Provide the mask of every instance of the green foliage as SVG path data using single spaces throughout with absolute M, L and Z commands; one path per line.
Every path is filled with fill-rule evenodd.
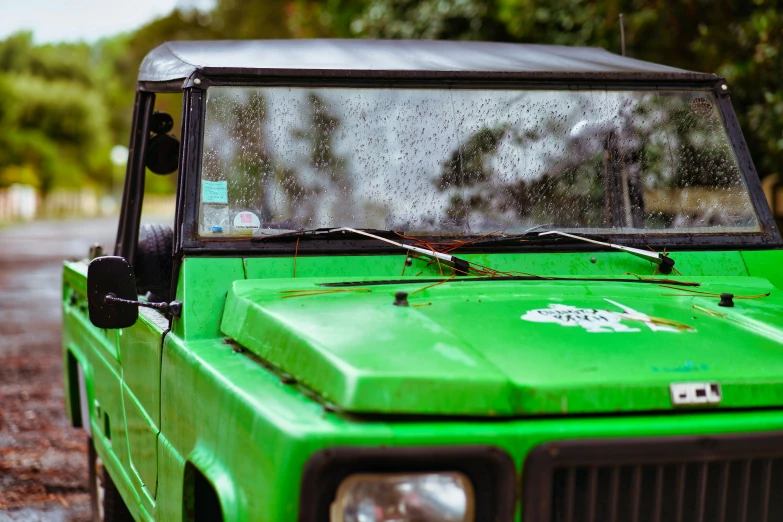
M 443 171 L 437 183 L 438 188 L 450 186 L 460 187 L 484 182 L 491 178 L 491 174 L 487 166 L 487 162 L 497 151 L 503 136 L 507 132 L 507 128 L 493 129 L 483 128 L 469 137 L 465 143 L 460 144 L 443 166 Z
M 86 176 L 98 182 L 107 180 L 106 167 L 108 163 L 108 143 L 105 135 L 106 123 L 100 94 L 92 88 L 71 80 L 48 80 L 44 77 L 25 74 L 6 73 L 1 75 L 3 107 L 2 111 L 3 131 L 0 136 L 3 152 L 0 156 L 0 167 L 10 172 L 15 170 L 7 168 L 14 166 L 21 172 L 36 172 L 38 186 L 45 192 L 57 186 L 74 186 L 82 182 Z M 7 184 L 14 180 L 6 176 L 0 183 Z
M 482 1 L 478 0 L 370 0 L 363 11 L 349 26 L 351 35 L 375 38 L 404 38 L 486 40 L 508 40 L 509 36 L 505 26 L 500 19 L 497 0 Z
M 779 171 L 783 160 L 783 62 L 780 51 L 783 40 L 783 11 L 780 0 L 727 0 L 717 4 L 712 0 L 449 0 L 219 0 L 211 12 L 179 9 L 135 31 L 90 44 L 35 45 L 29 32 L 16 33 L 0 44 L 0 169 L 18 174 L 0 176 L 0 187 L 21 175 L 28 180 L 32 171 L 43 190 L 63 184 L 90 183 L 108 185 L 112 175 L 107 153 L 112 145 L 127 143 L 138 67 L 145 54 L 165 40 L 322 37 L 420 38 L 507 41 L 596 46 L 620 53 L 619 14 L 624 12 L 628 54 L 633 57 L 688 69 L 715 72 L 726 77 L 732 90 L 732 101 L 761 176 Z M 174 114 L 179 108 L 170 102 L 165 108 Z
M 39 187 L 44 193 L 56 187 L 78 186 L 84 183 L 105 183 L 109 181 L 108 152 L 112 138 L 107 132 L 106 110 L 95 73 L 92 68 L 90 48 L 83 44 L 72 44 L 33 46 L 30 33 L 18 33 L 0 44 L 0 187 L 14 183 L 24 183 Z
M 34 46 L 31 33 L 27 32 L 21 32 L 13 35 L 0 45 L 0 71 L 23 73 L 42 77 L 46 79 L 67 79 L 86 84 L 91 84 L 91 77 L 88 68 L 84 66 L 89 62 L 90 48 L 85 44 L 69 44 Z
M 71 81 L 57 80 L 47 80 L 39 76 L 26 76 L 14 75 L 9 78 L 15 92 L 16 100 L 18 104 L 16 122 L 20 131 L 36 129 L 60 145 L 77 147 L 84 149 L 94 144 L 94 140 L 100 140 L 100 136 L 105 127 L 105 122 L 102 111 L 96 109 L 96 101 L 100 101 L 100 93 Z
M 288 25 L 294 37 L 307 37 L 311 36 L 326 37 L 337 35 L 351 35 L 351 26 L 365 8 L 366 0 L 295 0 L 289 4 L 291 14 Z
M 712 0 L 643 1 L 636 0 L 366 0 L 352 21 L 332 24 L 335 34 L 346 37 L 355 36 L 392 38 L 472 39 L 602 47 L 617 53 L 621 51 L 619 15 L 624 12 L 627 54 L 635 58 L 692 70 L 718 73 L 727 79 L 732 90 L 732 100 L 760 176 L 780 171 L 783 159 L 783 58 L 780 54 L 783 43 L 783 6 L 779 0 L 728 0 L 716 3 Z

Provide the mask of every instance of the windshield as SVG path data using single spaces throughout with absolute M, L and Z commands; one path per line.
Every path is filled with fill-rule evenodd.
M 434 88 L 216 87 L 208 89 L 200 193 L 199 234 L 208 237 L 256 236 L 290 230 L 341 226 L 392 230 L 418 235 L 477 235 L 499 230 L 517 234 L 537 226 L 588 233 L 624 234 L 657 233 L 734 233 L 759 231 L 759 223 L 711 91 L 564 90 Z

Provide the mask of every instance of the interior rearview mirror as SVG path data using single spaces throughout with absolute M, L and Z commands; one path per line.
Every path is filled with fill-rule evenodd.
M 89 318 L 93 325 L 100 328 L 124 328 L 132 326 L 138 320 L 138 300 L 135 277 L 132 266 L 123 258 L 116 256 L 104 256 L 93 259 L 89 264 L 87 281 Z

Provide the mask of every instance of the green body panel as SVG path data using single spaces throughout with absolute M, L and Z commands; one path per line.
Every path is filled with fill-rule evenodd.
M 157 486 L 157 437 L 159 432 L 160 414 L 160 367 L 163 333 L 168 330 L 168 319 L 155 310 L 142 308 L 139 312 L 139 320 L 135 325 L 119 331 L 119 342 L 123 373 L 122 387 L 127 434 L 134 487 L 148 508 L 152 508 Z
M 427 284 L 414 280 L 439 276 L 439 265 L 417 260 L 405 268 L 405 255 L 185 258 L 179 273 L 176 298 L 184 303 L 182 317 L 171 320 L 171 333 L 145 313 L 136 325 L 117 334 L 92 327 L 86 314 L 86 262 L 67 263 L 64 275 L 64 347 L 85 371 L 90 423 L 96 447 L 136 519 L 142 520 L 191 520 L 187 495 L 192 468 L 205 475 L 218 494 L 226 521 L 292 522 L 298 517 L 301 476 L 307 460 L 319 450 L 337 446 L 415 446 L 494 445 L 511 455 L 520 475 L 528 451 L 542 442 L 562 439 L 783 431 L 780 367 L 783 362 L 783 302 L 780 295 L 780 252 L 673 252 L 683 280 L 703 283 L 697 290 L 744 294 L 771 293 L 765 299 L 737 300 L 734 309 L 718 308 L 716 297 L 660 295 L 683 292 L 648 284 L 588 281 L 449 282 L 412 294 Z M 650 265 L 624 253 L 552 253 L 466 255 L 468 259 L 498 269 L 568 277 L 626 277 L 626 271 L 650 277 Z M 557 303 L 619 311 L 607 298 L 649 315 L 684 322 L 696 332 L 652 332 L 645 324 L 622 321 L 640 332 L 590 333 L 583 328 L 522 321 L 525 312 Z M 671 413 L 667 389 L 670 382 L 720 380 L 725 401 L 716 409 Z M 367 287 L 373 292 L 349 292 L 283 299 L 281 291 L 319 288 L 322 282 L 403 278 L 405 284 Z M 438 413 L 427 417 L 362 417 L 340 411 Z M 401 308 L 392 305 L 394 291 L 409 291 L 411 304 L 432 302 L 429 306 Z M 111 417 L 111 440 L 104 431 L 106 415 Z M 693 304 L 726 315 L 716 316 L 693 308 Z M 339 406 L 336 412 L 324 407 L 325 401 Z M 75 376 L 66 371 L 67 391 Z M 249 350 L 238 350 L 228 335 Z M 154 473 L 158 489 L 148 487 Z M 281 378 L 281 369 L 295 378 Z M 617 409 L 632 413 L 613 416 Z
M 184 470 L 184 459 L 196 461 L 221 494 L 226 520 L 291 522 L 296 519 L 299 502 L 299 486 L 306 461 L 315 451 L 336 446 L 395 446 L 496 445 L 511 455 L 520 474 L 526 453 L 535 445 L 552 440 L 591 437 L 631 437 L 783 430 L 783 412 L 733 412 L 633 417 L 484 420 L 363 421 L 328 412 L 294 386 L 283 384 L 279 378 L 251 359 L 219 341 L 202 341 L 186 346 L 178 342 L 166 346 L 163 396 L 170 399 L 164 412 L 163 433 L 169 434 L 171 447 L 167 452 L 162 445 L 160 520 L 178 520 L 179 492 Z M 200 401 L 197 407 L 190 395 L 176 388 L 198 386 Z M 165 491 L 172 493 L 170 500 L 164 499 Z
M 672 409 L 668 384 L 679 379 L 719 381 L 726 397 L 720 407 L 729 408 L 780 405 L 783 401 L 783 300 L 779 293 L 764 300 L 741 300 L 722 318 L 693 309 L 694 304 L 720 313 L 717 298 L 667 295 L 678 291 L 642 283 L 519 281 L 451 282 L 426 289 L 410 296 L 411 307 L 393 306 L 395 292 L 423 289 L 422 283 L 366 286 L 372 293 L 354 291 L 284 299 L 279 290 L 319 289 L 317 282 L 336 280 L 304 278 L 296 280 L 252 280 L 233 283 L 224 313 L 223 332 L 340 407 L 351 412 L 471 415 L 505 415 L 603 412 Z M 523 321 L 520 317 L 530 310 L 547 308 L 551 303 L 623 312 L 608 299 L 646 314 L 690 324 L 696 331 L 654 331 L 639 322 L 623 321 L 628 330 L 593 332 L 583 328 Z M 765 279 L 702 277 L 700 291 L 745 295 L 765 293 L 775 289 Z
M 182 317 L 172 323 L 172 332 L 177 335 L 186 339 L 210 338 L 220 335 L 219 328 L 221 316 L 217 310 L 222 310 L 225 300 L 225 293 L 232 282 L 245 277 L 243 260 L 238 258 L 228 258 L 213 262 L 204 262 L 200 259 L 194 264 L 195 259 L 186 261 L 182 267 L 177 292 L 177 298 L 190 306 L 183 307 Z
M 749 275 L 767 278 L 773 284 L 779 288 L 783 288 L 783 250 L 773 250 L 769 251 L 746 251 L 741 253 Z
M 84 373 L 88 412 L 81 412 L 82 425 L 89 422 L 91 435 L 97 450 L 115 481 L 124 498 L 132 501 L 125 502 L 137 519 L 150 520 L 151 516 L 143 506 L 133 486 L 128 438 L 125 427 L 125 413 L 121 363 L 118 341 L 119 331 L 98 329 L 90 323 L 87 311 L 86 282 L 87 262 L 67 262 L 64 267 L 63 284 L 63 348 L 67 359 L 69 354 L 74 357 Z M 77 376 L 66 372 L 66 390 L 79 389 L 69 383 Z M 79 408 L 79 399 L 71 397 L 69 401 L 73 408 Z

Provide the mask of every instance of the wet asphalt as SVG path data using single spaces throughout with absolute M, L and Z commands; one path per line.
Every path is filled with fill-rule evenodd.
M 65 414 L 62 371 L 60 298 L 62 263 L 64 259 L 86 257 L 91 243 L 101 243 L 107 251 L 112 251 L 117 219 L 41 221 L 21 224 L 0 225 L 0 522 L 11 521 L 87 521 L 91 518 L 87 485 L 86 437 L 81 429 L 71 428 Z

